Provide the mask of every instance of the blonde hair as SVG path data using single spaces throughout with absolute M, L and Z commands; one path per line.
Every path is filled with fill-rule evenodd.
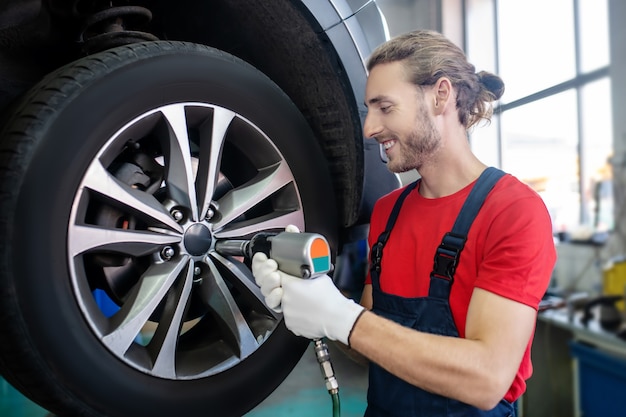
M 493 111 L 492 102 L 499 99 L 504 92 L 504 84 L 501 78 L 493 73 L 482 71 L 476 73 L 474 65 L 469 63 L 463 51 L 448 39 L 438 32 L 426 30 L 416 30 L 396 37 L 381 45 L 374 50 L 367 63 L 368 72 L 372 70 L 376 65 L 400 61 L 404 64 L 405 69 L 410 81 L 417 86 L 434 85 L 440 77 L 447 77 L 457 91 L 456 106 L 458 110 L 460 122 L 467 130 L 482 120 L 490 121 Z

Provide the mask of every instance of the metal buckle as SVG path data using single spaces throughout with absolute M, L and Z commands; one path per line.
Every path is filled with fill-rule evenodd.
M 465 236 L 460 235 L 448 232 L 444 237 L 435 254 L 433 270 L 431 273 L 431 277 L 436 277 L 452 281 L 454 276 L 455 271 L 458 264 L 459 256 L 464 246 L 466 240 Z
M 380 273 L 381 267 L 381 263 L 383 251 L 384 244 L 380 241 L 379 241 L 374 245 L 372 246 L 370 259 L 372 263 L 371 268 L 376 271 Z

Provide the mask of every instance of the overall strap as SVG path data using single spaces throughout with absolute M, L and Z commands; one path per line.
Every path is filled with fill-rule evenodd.
M 429 296 L 434 297 L 448 299 L 455 271 L 459 261 L 460 254 L 464 247 L 470 227 L 489 193 L 498 181 L 505 173 L 497 168 L 489 167 L 480 175 L 463 205 L 451 231 L 445 234 L 435 254 L 433 270 L 430 275 L 431 279 L 429 291 Z
M 415 189 L 419 181 L 419 179 L 406 187 L 402 192 L 395 203 L 389 217 L 384 231 L 379 236 L 376 243 L 372 246 L 370 258 L 371 262 L 370 272 L 373 288 L 378 290 L 380 289 L 379 280 L 379 276 L 381 268 L 381 262 L 383 253 L 383 249 L 389 237 L 391 231 L 397 219 L 399 212 L 404 201 L 410 192 Z

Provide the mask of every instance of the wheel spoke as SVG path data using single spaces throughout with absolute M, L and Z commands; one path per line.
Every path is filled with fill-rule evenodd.
M 179 285 L 173 296 L 178 302 L 175 303 L 175 308 L 167 308 L 159 321 L 159 325 L 155 334 L 149 345 L 149 347 L 155 358 L 154 365 L 152 370 L 155 374 L 172 378 L 176 378 L 176 348 L 183 321 L 185 309 L 190 296 L 193 280 L 193 267 L 191 262 L 189 262 L 185 277 L 181 285 Z
M 172 218 L 170 214 L 154 196 L 123 184 L 110 174 L 98 161 L 94 161 L 86 173 L 84 183 L 84 187 L 99 194 L 103 197 L 119 206 L 123 206 L 126 210 L 134 214 L 148 222 L 161 224 L 166 226 L 172 230 L 182 233 L 182 227 Z
M 261 232 L 274 229 L 282 229 L 287 225 L 296 225 L 300 230 L 304 230 L 305 225 L 302 212 L 301 210 L 284 213 L 275 212 L 270 215 L 246 221 L 238 222 L 227 225 L 222 229 L 215 232 L 214 236 L 219 239 L 230 239 L 248 236 Z
M 274 319 L 278 319 L 282 317 L 282 314 L 277 313 L 266 305 L 265 301 L 260 289 L 254 281 L 254 279 L 249 270 L 243 270 L 236 264 L 228 259 L 217 253 L 212 253 L 211 256 L 216 262 L 218 262 L 227 269 L 232 274 L 233 280 L 229 281 L 243 294 L 248 296 L 246 298 L 253 300 L 256 307 L 260 307 L 263 309 L 263 313 L 271 315 Z
M 205 129 L 201 129 L 201 135 L 199 165 L 196 182 L 198 185 L 198 198 L 200 202 L 200 214 L 201 218 L 205 216 L 210 205 L 216 185 L 220 167 L 220 163 L 225 137 L 231 122 L 235 118 L 235 113 L 229 110 L 215 107 L 213 115 L 212 125 Z
M 194 175 L 192 165 L 189 140 L 185 112 L 185 107 L 182 105 L 172 105 L 161 108 L 161 111 L 168 123 L 169 129 L 169 138 L 166 154 L 166 180 L 170 197 L 175 201 L 191 210 L 191 216 L 194 221 L 198 221 L 198 211 L 194 181 Z
M 256 177 L 252 180 L 240 187 L 229 191 L 224 197 L 219 200 L 219 206 L 222 217 L 215 225 L 215 230 L 218 231 L 230 222 L 246 212 L 246 211 L 281 189 L 286 185 L 293 182 L 293 178 L 286 163 L 280 162 L 270 167 L 260 170 Z
M 210 306 L 235 339 L 237 343 L 239 351 L 237 354 L 240 359 L 247 357 L 257 349 L 259 344 L 256 339 L 217 268 L 209 258 L 208 265 L 211 271 L 210 277 L 205 278 L 202 296 L 207 304 Z
M 75 225 L 70 228 L 69 235 L 69 246 L 70 256 L 74 257 L 92 250 L 111 251 L 134 256 L 141 256 L 157 252 L 163 245 L 176 244 L 182 240 L 181 236 L 145 231 L 114 229 L 92 226 Z
M 146 271 L 130 295 L 129 299 L 125 302 L 120 311 L 113 316 L 112 327 L 108 333 L 103 337 L 103 341 L 115 354 L 122 355 L 126 352 L 161 301 L 165 296 L 181 272 L 189 263 L 188 257 L 182 257 L 176 262 L 170 262 L 154 264 Z M 179 300 L 180 303 L 187 300 Z

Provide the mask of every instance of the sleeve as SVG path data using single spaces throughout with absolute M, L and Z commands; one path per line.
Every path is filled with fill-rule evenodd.
M 480 265 L 475 286 L 538 309 L 539 303 L 548 287 L 556 260 L 556 250 L 552 234 L 552 226 L 550 217 L 544 203 L 534 191 L 528 189 L 504 207 L 492 217 L 493 221 L 488 229 L 485 243 L 484 260 Z

